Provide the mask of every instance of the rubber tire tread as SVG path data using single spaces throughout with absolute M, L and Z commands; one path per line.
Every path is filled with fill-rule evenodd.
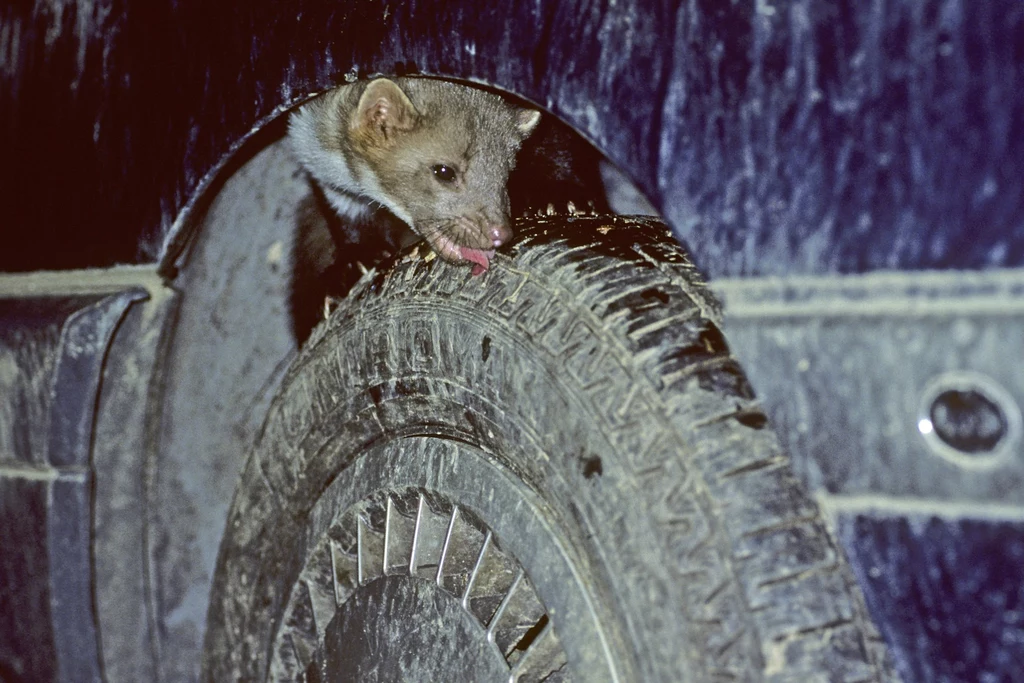
M 399 302 L 452 302 L 543 348 L 550 367 L 576 386 L 580 396 L 605 423 L 602 429 L 619 448 L 620 463 L 603 462 L 603 470 L 621 466 L 634 484 L 635 506 L 647 514 L 657 542 L 612 580 L 617 587 L 642 586 L 658 599 L 623 609 L 651 613 L 661 601 L 677 616 L 663 626 L 663 646 L 636 653 L 646 678 L 702 681 L 729 680 L 870 681 L 895 680 L 885 649 L 867 614 L 857 585 L 818 508 L 796 478 L 723 334 L 718 306 L 695 267 L 664 225 L 653 219 L 553 215 L 519 223 L 515 240 L 481 278 L 470 278 L 468 270 L 413 251 L 387 269 L 370 271 L 326 323 L 320 325 L 290 370 L 271 409 L 260 444 L 246 466 L 232 507 L 215 578 L 205 653 L 206 680 L 260 679 L 267 669 L 258 662 L 272 634 L 273 622 L 259 615 L 279 609 L 287 597 L 278 577 L 295 574 L 294 561 L 275 551 L 275 544 L 301 526 L 303 515 L 334 474 L 309 464 L 323 447 L 325 423 L 338 401 L 331 384 L 359 380 L 338 378 L 337 345 L 377 334 L 372 328 L 355 331 Z M 363 442 L 389 436 L 378 423 L 348 437 Z M 488 361 L 485 348 L 467 343 L 458 353 Z M 581 469 L 581 488 L 596 476 L 593 461 Z M 628 601 L 637 594 L 623 589 L 619 598 Z

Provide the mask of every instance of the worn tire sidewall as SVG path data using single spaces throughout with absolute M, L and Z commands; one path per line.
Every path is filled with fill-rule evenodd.
M 584 319 L 566 319 L 544 336 L 531 339 L 511 327 L 505 319 L 452 302 L 381 298 L 362 301 L 351 315 L 336 321 L 300 356 L 272 408 L 261 441 L 248 466 L 267 487 L 258 486 L 257 498 L 269 495 L 274 505 L 252 505 L 237 499 L 220 561 L 235 579 L 220 588 L 258 585 L 247 597 L 248 607 L 236 604 L 233 613 L 243 618 L 249 662 L 262 658 L 288 596 L 280 588 L 293 585 L 315 538 L 308 535 L 308 514 L 327 487 L 358 458 L 369 457 L 381 444 L 419 435 L 458 441 L 493 467 L 519 480 L 543 502 L 560 551 L 570 555 L 610 633 L 608 639 L 624 669 L 651 681 L 672 672 L 675 679 L 701 658 L 688 644 L 682 599 L 666 567 L 664 543 L 644 506 L 642 483 L 630 472 L 622 443 L 606 432 L 610 403 L 599 409 L 591 403 L 594 396 L 615 401 L 616 390 L 585 391 L 585 381 L 566 371 L 574 350 L 563 348 L 568 326 L 588 324 Z M 487 276 L 514 287 L 522 274 L 500 265 Z M 543 568 L 524 566 L 544 598 Z M 561 639 L 572 639 L 572 625 L 555 621 Z M 501 520 L 482 516 L 502 539 Z M 480 287 L 483 281 L 464 280 L 457 286 Z M 238 496 L 252 498 L 254 492 L 242 485 Z M 600 475 L 586 473 L 600 462 Z M 223 598 L 224 590 L 214 590 L 214 601 Z M 576 348 L 576 355 L 590 355 L 591 350 Z

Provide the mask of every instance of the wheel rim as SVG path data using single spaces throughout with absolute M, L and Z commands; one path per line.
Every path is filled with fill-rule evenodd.
M 292 589 L 273 644 L 269 680 L 345 681 L 350 680 L 569 680 L 569 669 L 577 679 L 592 681 L 629 681 L 617 634 L 609 632 L 594 593 L 598 587 L 581 573 L 578 560 L 559 538 L 538 496 L 523 482 L 487 454 L 467 444 L 436 437 L 401 438 L 365 451 L 329 485 L 311 511 L 306 530 L 308 551 Z M 557 634 L 568 629 L 577 632 L 568 642 L 587 646 L 564 646 Z

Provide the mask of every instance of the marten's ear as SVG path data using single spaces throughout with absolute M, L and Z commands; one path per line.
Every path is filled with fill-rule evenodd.
M 531 109 L 519 109 L 517 112 L 516 123 L 516 127 L 521 137 L 524 141 L 533 132 L 540 120 L 541 114 L 539 111 Z
M 378 144 L 387 144 L 393 142 L 396 133 L 410 130 L 415 127 L 419 114 L 403 90 L 394 82 L 384 78 L 379 78 L 369 83 L 360 98 L 351 125 L 352 133 L 372 140 Z

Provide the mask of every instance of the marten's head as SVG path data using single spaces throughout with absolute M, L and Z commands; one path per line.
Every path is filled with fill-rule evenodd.
M 506 184 L 519 147 L 537 125 L 541 114 L 534 110 L 515 107 L 498 96 L 470 87 L 429 79 L 402 79 L 398 82 L 380 78 L 366 85 L 348 118 L 347 139 L 353 170 L 368 196 L 386 206 L 425 239 L 440 256 L 452 262 L 474 262 L 474 274 L 486 269 L 494 249 L 512 238 Z

